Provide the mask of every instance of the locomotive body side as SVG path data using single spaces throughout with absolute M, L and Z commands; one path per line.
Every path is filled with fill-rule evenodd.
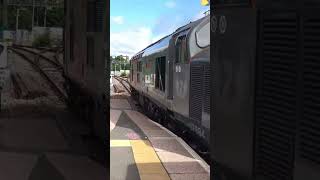
M 208 94 L 209 81 L 207 73 L 210 61 L 210 45 L 203 47 L 198 47 L 196 36 L 199 30 L 204 27 L 208 28 L 209 16 L 194 22 L 180 28 L 174 33 L 166 37 L 151 45 L 133 57 L 131 63 L 133 72 L 130 79 L 133 89 L 138 95 L 140 104 L 142 105 L 148 115 L 153 116 L 153 119 L 162 122 L 172 124 L 170 123 L 181 124 L 176 127 L 185 131 L 185 127 L 199 138 L 207 146 L 209 142 L 210 118 L 210 106 Z M 140 83 L 136 83 L 134 79 L 142 76 Z M 199 70 L 198 64 L 202 65 Z M 208 36 L 204 38 L 210 39 Z
M 210 17 L 207 16 L 190 25 L 190 27 L 186 26 L 180 29 L 180 31 L 173 35 L 171 51 L 170 54 L 173 60 L 172 94 L 173 108 L 172 113 L 174 118 L 173 119 L 178 121 L 182 125 L 188 128 L 197 140 L 202 146 L 208 147 L 210 134 L 210 58 L 210 38 L 209 34 L 210 26 Z M 183 58 L 179 60 L 181 57 L 178 40 L 182 38 L 186 43 L 185 47 L 186 49 L 185 55 L 182 55 Z M 200 47 L 199 45 L 200 39 L 202 40 Z
M 167 64 L 168 58 L 168 50 L 169 42 L 172 36 L 168 36 L 163 38 L 160 42 L 153 46 L 145 50 L 142 58 L 143 60 L 143 76 L 144 87 L 142 91 L 145 96 L 151 99 L 158 106 L 164 109 L 171 107 L 170 103 L 167 98 L 167 93 L 166 82 L 169 80 L 166 74 L 168 70 Z

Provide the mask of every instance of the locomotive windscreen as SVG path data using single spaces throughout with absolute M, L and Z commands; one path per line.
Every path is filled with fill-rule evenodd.
M 210 45 L 210 38 L 208 38 L 208 34 L 210 34 L 210 23 L 208 23 L 204 25 L 201 29 L 196 32 L 196 41 L 197 45 L 201 48 L 204 48 Z

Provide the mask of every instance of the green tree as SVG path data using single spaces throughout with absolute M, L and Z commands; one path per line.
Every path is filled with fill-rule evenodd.
M 128 70 L 130 69 L 130 65 L 128 61 L 125 57 L 126 56 L 118 55 L 120 56 L 115 56 L 114 59 L 111 55 L 110 58 L 110 59 L 112 63 L 112 70 L 115 70 L 116 67 L 116 70 Z
M 48 9 L 47 14 L 47 27 L 63 27 L 64 25 L 64 9 L 62 8 L 50 8 L 52 9 Z
M 30 30 L 32 26 L 32 12 L 30 8 L 24 7 L 19 7 L 19 20 L 18 28 L 21 29 L 25 29 Z M 18 7 L 14 6 L 10 6 L 8 9 L 8 25 L 10 30 L 14 30 L 16 29 L 16 25 L 17 9 Z

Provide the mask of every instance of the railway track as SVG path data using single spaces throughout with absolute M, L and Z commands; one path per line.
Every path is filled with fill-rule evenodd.
M 49 51 L 48 49 L 40 50 L 40 52 L 36 52 L 33 50 L 31 50 L 31 47 L 29 47 L 13 45 L 12 47 L 15 49 L 21 50 L 32 54 L 38 58 L 38 59 L 42 58 L 43 59 L 57 68 L 61 70 L 63 70 L 63 68 L 62 64 L 60 64 L 57 57 L 57 53 L 61 52 L 57 50 L 54 53 L 53 58 L 56 60 L 53 60 L 43 55 L 42 54 Z
M 114 75 L 114 79 L 115 79 L 124 87 L 127 92 L 127 93 L 131 94 L 130 85 L 127 79 L 121 77 L 115 76 Z
M 10 47 L 7 48 L 11 50 L 11 51 L 19 56 L 24 60 L 29 63 L 34 70 L 40 74 L 50 87 L 51 89 L 58 98 L 64 102 L 67 102 L 68 99 L 66 94 L 63 92 L 62 88 L 58 87 L 58 86 L 52 76 L 58 72 L 62 75 L 63 71 L 63 70 L 60 66 L 50 59 L 41 55 L 40 53 L 35 52 L 31 50 L 27 50 L 23 48 L 14 46 Z M 19 84 L 20 86 L 16 92 L 17 93 L 21 93 L 21 89 L 25 89 L 20 87 L 24 84 L 26 83 L 21 82 L 21 78 L 19 82 L 14 74 L 13 79 L 15 83 L 15 85 Z M 34 57 L 34 59 L 30 58 L 30 55 Z
M 52 48 L 44 47 L 37 47 L 25 45 L 20 45 L 14 44 L 11 46 L 15 47 L 28 48 L 39 50 L 41 51 L 45 51 L 54 52 L 54 53 L 62 49 L 63 51 L 63 47 L 56 47 Z

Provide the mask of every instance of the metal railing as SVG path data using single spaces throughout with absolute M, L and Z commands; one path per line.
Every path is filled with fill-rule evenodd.
M 64 1 L 62 0 L 7 0 L 8 5 L 11 6 L 26 6 L 43 7 L 63 7 L 64 5 Z

